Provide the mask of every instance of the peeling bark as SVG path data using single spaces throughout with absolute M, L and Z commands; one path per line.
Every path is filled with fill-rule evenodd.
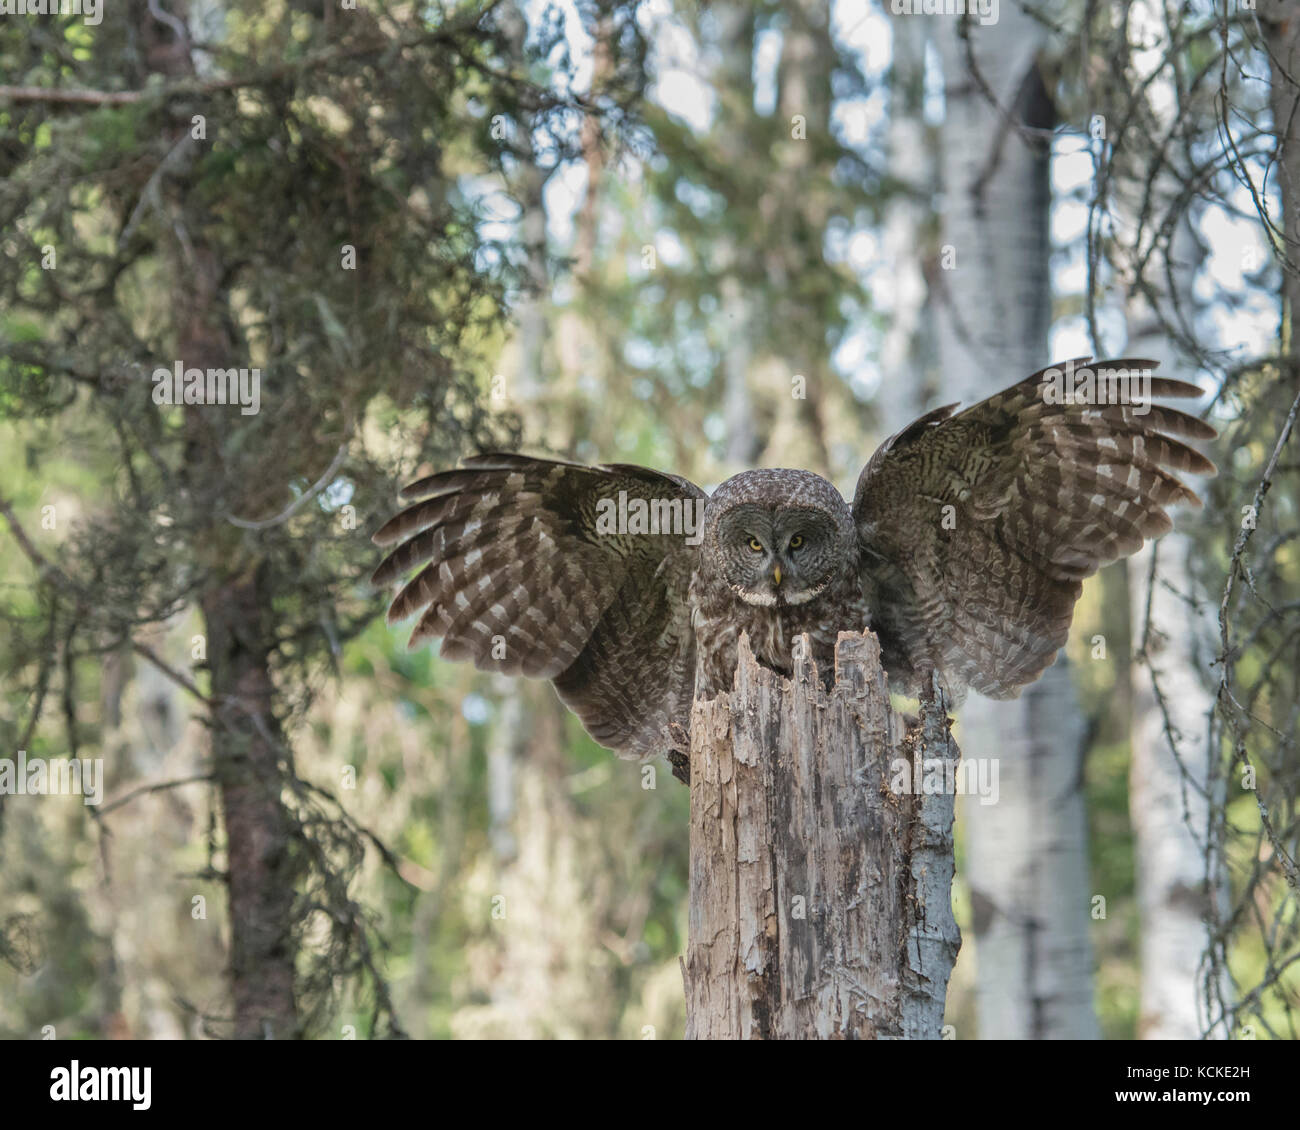
M 901 721 L 891 709 L 875 635 L 839 634 L 834 688 L 826 692 L 802 636 L 792 679 L 758 666 L 743 635 L 734 691 L 694 705 L 692 719 L 689 943 L 686 967 L 687 1039 L 940 1038 L 947 983 L 961 941 L 951 910 L 953 793 L 923 795 L 890 789 L 902 758 L 910 768 L 933 758 L 949 780 L 961 756 L 948 733 L 946 710 L 937 695 L 924 701 L 921 720 L 903 735 Z

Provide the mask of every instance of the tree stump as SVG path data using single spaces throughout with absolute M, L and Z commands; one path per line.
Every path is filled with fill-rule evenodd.
M 688 1039 L 941 1038 L 947 983 L 961 940 L 951 911 L 954 793 L 890 790 L 905 759 L 910 781 L 920 781 L 923 760 L 941 781 L 952 782 L 959 756 L 938 686 L 922 703 L 921 719 L 906 731 L 890 705 L 877 639 L 871 632 L 838 636 L 834 687 L 824 690 L 804 636 L 796 642 L 793 679 L 759 666 L 743 635 L 733 692 L 693 704 L 690 764 L 690 895 L 688 951 L 685 969 Z

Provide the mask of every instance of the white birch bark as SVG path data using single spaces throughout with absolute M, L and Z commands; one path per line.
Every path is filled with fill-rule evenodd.
M 1214 657 L 1212 604 L 1202 599 L 1195 610 L 1180 595 L 1196 591 L 1186 566 L 1193 547 L 1185 536 L 1173 532 L 1129 560 L 1129 579 L 1135 644 L 1145 647 L 1145 661 L 1132 665 L 1133 709 L 1129 779 L 1130 820 L 1133 828 L 1136 890 L 1140 922 L 1139 945 L 1141 980 L 1138 1036 L 1147 1039 L 1198 1039 L 1205 1028 L 1198 1006 L 1202 956 L 1207 943 L 1205 919 L 1207 892 L 1204 846 L 1207 827 L 1208 733 L 1213 700 L 1203 680 Z M 1152 555 L 1158 560 L 1155 586 L 1148 585 Z M 1157 700 L 1151 677 L 1155 677 L 1164 706 Z M 1145 629 L 1149 601 L 1150 627 Z
M 888 144 L 890 175 L 917 194 L 897 193 L 889 203 L 882 238 L 883 258 L 890 268 L 889 317 L 881 345 L 881 385 L 877 398 L 883 435 L 893 435 L 925 411 L 925 384 L 930 337 L 922 332 L 928 290 L 922 267 L 923 234 L 929 209 L 920 193 L 933 188 L 938 173 L 928 145 L 928 131 L 923 118 L 925 54 L 927 21 L 902 19 L 893 21 Z
M 995 703 L 972 695 L 961 715 L 967 757 L 1000 757 L 1000 803 L 962 807 L 968 871 L 974 909 L 979 1037 L 1020 1039 L 1097 1038 L 1098 1032 L 1093 1002 L 1089 886 L 1081 768 L 1083 723 L 1067 665 L 1060 660 L 1016 700 Z M 941 147 L 946 261 L 940 263 L 939 336 L 945 399 L 974 402 L 1046 365 L 1047 335 L 1051 317 L 1048 230 L 1050 191 L 1047 135 L 1055 116 L 1037 67 L 1045 39 L 1044 26 L 1014 5 L 1002 5 L 998 23 L 978 28 L 969 38 L 981 74 L 1006 114 L 991 106 L 980 84 L 971 78 L 957 20 L 935 20 L 944 64 L 946 108 Z M 1030 129 L 1028 139 L 1007 120 L 1009 116 Z
M 1209 670 L 1217 651 L 1217 628 L 1212 600 L 1189 601 L 1197 591 L 1188 567 L 1194 548 L 1189 538 L 1175 531 L 1131 558 L 1128 567 L 1132 637 L 1137 656 L 1131 668 L 1132 702 L 1129 807 L 1133 831 L 1141 977 L 1138 1037 L 1150 1039 L 1197 1039 L 1206 1028 L 1198 1006 L 1202 956 L 1207 944 L 1205 851 L 1209 806 L 1206 791 L 1210 770 L 1209 720 L 1214 707 Z M 1148 269 L 1146 280 L 1166 317 L 1176 317 L 1174 298 L 1188 318 L 1195 307 L 1194 276 L 1205 255 L 1187 217 L 1176 226 L 1167 254 L 1169 273 L 1160 265 Z M 1143 293 L 1130 288 L 1127 355 L 1159 360 L 1161 374 L 1191 381 L 1197 374 Z M 1131 184 L 1122 184 L 1116 199 L 1117 212 L 1125 219 L 1120 235 L 1151 230 L 1162 221 L 1162 208 L 1174 206 L 1182 187 L 1172 168 L 1154 179 L 1152 213 L 1140 227 L 1142 199 L 1152 189 L 1146 168 L 1139 164 Z M 1167 79 L 1146 69 L 1146 65 L 1163 66 L 1163 52 L 1136 52 L 1134 66 L 1148 93 L 1151 113 L 1166 128 L 1172 128 L 1177 111 L 1175 93 Z M 1149 0 L 1142 0 L 1148 26 L 1159 27 L 1164 17 Z M 1155 584 L 1150 584 L 1153 557 L 1157 567 Z M 1179 147 L 1171 145 L 1165 159 L 1172 160 Z M 1125 248 L 1135 260 L 1141 249 Z

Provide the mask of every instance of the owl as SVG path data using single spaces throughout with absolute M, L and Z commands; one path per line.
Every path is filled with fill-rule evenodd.
M 373 575 L 373 584 L 387 586 L 422 565 L 390 603 L 389 623 L 420 613 L 410 643 L 441 637 L 441 655 L 490 671 L 548 679 L 595 740 L 624 757 L 667 755 L 678 765 L 694 696 L 712 697 L 731 688 L 743 632 L 759 664 L 790 674 L 795 638 L 807 632 L 818 668 L 829 677 L 838 633 L 874 630 L 892 687 L 908 694 L 935 671 L 953 697 L 969 689 L 994 698 L 1012 698 L 1051 664 L 1067 636 L 1084 578 L 1172 527 L 1166 507 L 1201 502 L 1171 471 L 1213 475 L 1214 464 L 1183 441 L 1214 438 L 1209 424 L 1150 399 L 1200 396 L 1194 385 L 1152 376 L 1154 361 L 1081 361 L 1046 369 L 961 412 L 953 404 L 930 411 L 885 442 L 865 465 L 850 504 L 830 482 L 805 470 L 748 470 L 722 483 L 711 496 L 682 477 L 628 464 L 591 466 L 511 454 L 483 454 L 406 487 L 402 497 L 416 501 L 378 529 L 373 541 L 391 550 Z M 1144 381 L 1115 379 L 1115 374 L 1145 374 Z

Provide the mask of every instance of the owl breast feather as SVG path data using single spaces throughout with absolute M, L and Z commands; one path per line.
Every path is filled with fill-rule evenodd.
M 828 687 L 833 680 L 835 647 L 840 631 L 860 632 L 869 626 L 868 611 L 855 573 L 828 587 L 822 594 L 801 605 L 756 606 L 740 601 L 727 586 L 697 576 L 691 590 L 697 654 L 696 695 L 708 699 L 733 688 L 741 633 L 746 633 L 757 663 L 789 677 L 794 671 L 794 640 L 807 632 L 820 679 Z

